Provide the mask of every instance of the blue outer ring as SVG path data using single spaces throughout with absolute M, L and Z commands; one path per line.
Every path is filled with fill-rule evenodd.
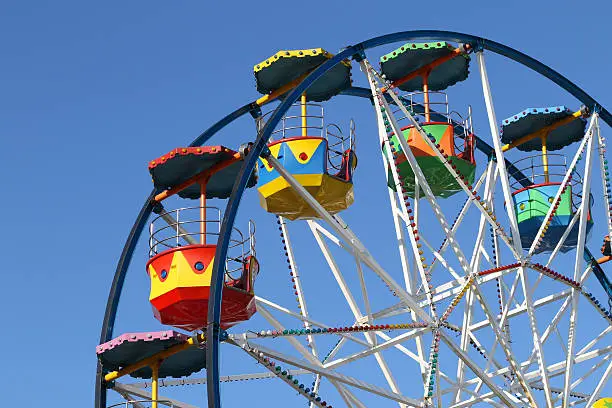
M 419 40 L 440 40 L 471 44 L 477 49 L 485 49 L 506 57 L 523 65 L 551 80 L 591 109 L 598 110 L 603 121 L 612 127 L 612 115 L 593 98 L 565 77 L 546 65 L 510 47 L 484 38 L 462 33 L 433 30 L 417 30 L 398 32 L 373 38 L 347 48 L 317 68 L 294 89 L 274 111 L 263 130 L 258 136 L 251 151 L 247 156 L 235 183 L 226 208 L 220 233 L 220 241 L 217 247 L 211 285 L 211 298 L 209 303 L 207 335 L 207 384 L 209 408 L 217 408 L 221 406 L 219 387 L 219 343 L 222 332 L 219 327 L 223 276 L 219 271 L 222 266 L 220 260 L 226 257 L 229 241 L 229 232 L 233 226 L 242 195 L 249 177 L 272 132 L 286 111 L 313 82 L 344 59 L 359 55 L 368 49 L 395 42 Z M 100 339 L 101 344 L 111 339 L 119 300 L 125 278 L 135 247 L 153 207 L 154 190 L 145 202 L 129 234 L 116 269 L 108 299 Z M 223 127 L 249 112 L 256 112 L 257 106 L 252 103 L 235 110 L 216 123 L 194 140 L 190 146 L 202 145 Z M 104 372 L 98 362 L 95 395 L 95 408 L 104 408 L 106 404 L 106 389 L 103 382 Z

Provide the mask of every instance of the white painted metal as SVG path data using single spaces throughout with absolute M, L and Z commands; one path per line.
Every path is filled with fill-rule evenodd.
M 506 203 L 512 203 L 509 181 L 504 158 L 501 147 L 501 139 L 499 133 L 498 124 L 493 103 L 491 88 L 489 82 L 483 51 L 476 51 L 476 55 L 479 67 L 483 92 L 489 123 L 496 158 L 498 163 L 503 196 Z M 506 205 L 507 214 L 510 225 L 513 243 L 515 251 L 515 255 L 521 254 L 522 252 L 519 230 L 515 212 L 511 205 Z
M 261 345 L 249 344 L 249 346 L 256 349 L 268 356 L 291 365 L 322 375 L 332 381 L 352 386 L 388 399 L 403 403 L 409 406 L 420 407 L 421 403 L 420 401 L 389 391 L 385 389 L 347 375 L 341 374 L 333 370 L 326 369 L 315 363 L 311 363 L 307 361 L 295 359 L 294 357 Z M 237 340 L 236 340 L 237 345 L 248 344 Z
M 148 400 L 151 400 L 152 396 L 150 392 L 143 390 L 142 388 L 136 387 L 130 384 L 120 383 L 115 383 L 112 389 Z M 170 399 L 165 397 L 159 396 L 158 399 L 158 404 L 168 406 L 179 408 L 196 408 L 196 406 L 185 403 L 174 399 Z
M 585 171 L 584 169 L 582 201 L 580 207 L 580 216 L 578 238 L 573 279 L 578 281 L 582 268 L 586 236 L 587 218 L 589 213 L 590 203 L 591 168 L 592 164 L 593 142 L 593 137 L 589 134 L 586 150 Z M 570 397 L 574 351 L 576 334 L 575 329 L 578 309 L 579 291 L 572 287 L 570 296 L 571 302 L 571 307 L 569 323 L 567 354 L 563 393 L 562 408 L 568 408 Z M 595 112 L 591 120 L 596 125 L 598 116 Z
M 570 165 L 568 166 L 566 174 L 563 179 L 553 200 L 553 203 L 557 203 L 565 187 L 569 182 L 573 171 L 587 143 L 592 137 L 592 128 L 595 121 L 591 120 L 590 124 L 580 145 Z M 528 255 L 531 256 L 535 251 L 538 243 L 543 234 L 546 227 L 554 212 L 554 205 L 551 205 L 537 233 L 532 245 L 529 250 Z
M 595 388 L 591 396 L 587 402 L 585 406 L 591 407 L 594 402 L 598 399 L 601 392 L 604 388 L 612 375 L 612 362 L 610 362 L 605 372 Z

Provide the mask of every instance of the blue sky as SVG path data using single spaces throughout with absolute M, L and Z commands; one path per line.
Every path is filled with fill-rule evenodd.
M 109 286 L 126 235 L 151 186 L 146 167 L 147 161 L 191 140 L 221 116 L 257 97 L 251 67 L 280 49 L 323 47 L 333 53 L 344 46 L 381 34 L 410 29 L 440 29 L 476 34 L 515 47 L 560 71 L 609 108 L 611 104 L 608 51 L 610 6 L 604 0 L 583 5 L 572 2 L 511 2 L 477 1 L 460 3 L 441 1 L 426 9 L 412 3 L 333 2 L 169 2 L 136 0 L 127 2 L 29 2 L 5 1 L 0 4 L 0 36 L 3 40 L 0 75 L 0 173 L 4 176 L 2 204 L 3 222 L 2 246 L 5 260 L 1 306 L 4 311 L 0 381 L 5 405 L 83 407 L 92 402 L 95 367 L 95 351 Z M 576 107 L 571 99 L 525 70 L 495 62 L 490 63 L 501 70 L 492 75 L 495 90 L 514 102 L 498 105 L 499 121 L 522 107 L 558 104 L 531 89 L 541 89 Z M 145 260 L 142 250 L 133 262 L 126 288 L 133 293 L 122 305 L 118 330 L 135 331 L 156 327 L 146 303 Z M 372 112 L 366 106 L 351 114 L 337 113 L 346 127 L 349 115 L 369 123 L 363 128 L 374 132 Z M 225 131 L 231 147 L 249 136 L 248 123 Z M 370 214 L 365 205 L 362 213 L 351 214 L 356 218 Z M 484 115 L 478 126 L 487 130 Z M 256 198 L 246 202 L 256 207 Z M 467 96 L 455 97 L 463 103 Z

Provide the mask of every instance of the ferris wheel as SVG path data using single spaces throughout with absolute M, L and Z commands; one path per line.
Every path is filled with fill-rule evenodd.
M 577 86 L 538 61 L 498 43 L 465 34 L 436 31 L 413 31 L 378 37 L 347 48 L 334 55 L 321 48 L 281 51 L 254 65 L 256 88 L 263 96 L 224 117 L 190 145 L 174 149 L 148 162 L 155 188 L 139 214 L 125 246 L 113 282 L 98 347 L 96 406 L 180 407 L 207 406 L 247 406 L 374 407 L 590 407 L 612 392 L 612 286 L 605 271 L 612 254 L 612 196 L 605 135 L 612 123 L 612 115 Z M 495 99 L 485 60 L 495 53 L 514 60 L 546 77 L 569 93 L 562 100 L 535 107 L 526 94 L 521 106 Z M 148 293 L 153 313 L 164 329 L 114 335 L 113 329 L 125 276 L 137 242 L 148 224 L 148 257 L 131 267 L 146 269 L 150 287 L 139 289 Z M 207 142 L 222 127 L 242 117 L 254 122 L 249 142 L 231 147 Z M 369 103 L 370 117 L 351 118 L 337 101 L 343 95 L 356 96 L 360 104 Z M 452 101 L 459 95 L 480 96 L 471 105 L 459 106 Z M 375 122 L 376 133 L 360 132 L 361 122 Z M 106 398 L 110 388 L 126 400 L 114 404 Z M 500 120 L 496 106 L 514 109 Z M 180 394 L 193 395 L 200 396 L 187 404 Z

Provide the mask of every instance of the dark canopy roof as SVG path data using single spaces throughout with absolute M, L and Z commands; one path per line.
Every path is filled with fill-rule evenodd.
M 109 371 L 114 371 L 133 364 L 178 344 L 184 343 L 188 340 L 189 336 L 170 330 L 165 331 L 138 333 L 127 333 L 100 345 L 96 349 L 98 357 L 105 369 Z M 159 369 L 159 377 L 183 377 L 206 368 L 205 349 L 193 346 L 172 355 L 163 360 Z M 148 366 L 132 373 L 131 376 L 138 378 L 151 378 L 152 372 Z
M 149 171 L 153 179 L 155 187 L 165 190 L 179 185 L 194 176 L 225 160 L 230 159 L 236 152 L 223 146 L 204 146 L 200 147 L 191 147 L 177 148 L 149 163 Z M 227 198 L 230 194 L 235 180 L 242 164 L 240 160 L 214 173 L 207 185 L 206 194 L 207 198 Z M 195 199 L 200 197 L 199 185 L 195 184 L 178 193 L 179 197 Z M 257 181 L 257 174 L 253 173 L 248 183 L 248 187 L 254 186 Z
M 425 43 L 408 43 L 380 58 L 381 70 L 388 80 L 394 81 L 422 68 L 436 60 L 452 53 L 455 48 L 445 41 Z M 444 62 L 433 69 L 427 78 L 430 91 L 439 91 L 466 79 L 469 74 L 469 68 L 470 56 L 462 54 Z M 398 86 L 401 90 L 410 91 L 422 90 L 422 78 L 418 76 Z
M 295 80 L 313 70 L 327 60 L 334 56 L 321 48 L 316 49 L 280 51 L 269 58 L 254 66 L 254 71 L 257 89 L 261 94 L 268 94 Z M 325 101 L 351 86 L 351 66 L 348 61 L 337 65 L 316 81 L 307 90 L 307 101 Z
M 502 121 L 501 135 L 503 143 L 508 144 L 524 136 L 527 136 L 568 117 L 574 113 L 565 106 L 553 106 L 555 107 L 535 108 L 528 108 Z M 575 142 L 581 140 L 584 135 L 586 124 L 586 119 L 580 117 L 551 131 L 548 135 L 546 142 L 548 150 L 558 150 Z M 516 148 L 522 151 L 530 151 L 541 150 L 542 146 L 542 140 L 538 137 L 517 146 Z

